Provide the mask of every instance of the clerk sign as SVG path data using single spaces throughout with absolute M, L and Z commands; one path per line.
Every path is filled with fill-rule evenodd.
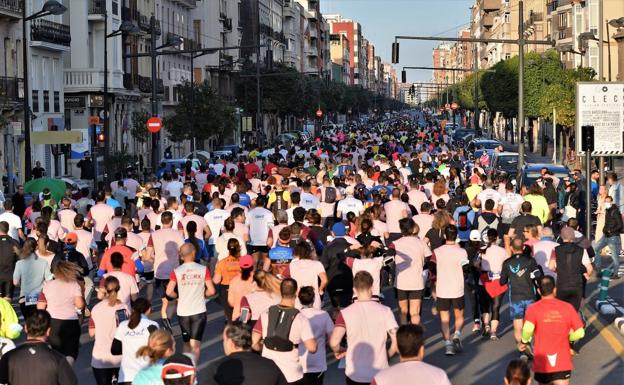
M 581 126 L 594 126 L 594 150 L 592 156 L 603 156 L 624 155 L 624 83 L 606 82 L 578 82 L 576 88 L 576 104 L 577 109 L 576 130 L 576 146 L 577 153 L 581 153 Z

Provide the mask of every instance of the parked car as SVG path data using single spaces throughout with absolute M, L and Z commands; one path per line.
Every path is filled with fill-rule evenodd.
M 157 177 L 160 178 L 162 177 L 164 173 L 170 173 L 177 170 L 183 170 L 188 159 L 172 159 L 164 160 L 160 163 L 159 168 L 156 174 Z M 197 170 L 198 170 L 201 162 L 197 159 L 192 159 L 192 167 Z
M 467 129 L 462 127 L 454 130 L 454 131 L 451 135 L 451 137 L 454 143 L 458 144 L 459 146 L 463 146 L 464 143 L 470 140 L 474 137 L 475 131 L 471 129 Z
M 466 146 L 464 150 L 468 153 L 474 153 L 476 150 L 480 149 L 493 150 L 502 145 L 501 141 L 496 140 L 481 138 L 472 139 Z
M 518 170 L 517 171 L 519 154 L 516 152 L 495 152 L 492 157 L 489 170 L 493 174 L 498 175 L 503 174 L 510 177 L 514 178 L 517 176 Z
M 569 176 L 570 172 L 567 166 L 560 165 L 548 164 L 529 163 L 524 166 L 523 171 L 520 177 L 520 186 L 524 186 L 529 187 L 541 177 L 541 170 L 546 167 L 556 178 L 562 179 Z
M 59 179 L 66 183 L 65 184 L 67 189 L 71 189 L 72 193 L 72 199 L 80 199 L 80 190 L 84 188 L 91 188 L 92 183 L 87 180 L 83 180 L 70 175 L 60 176 Z

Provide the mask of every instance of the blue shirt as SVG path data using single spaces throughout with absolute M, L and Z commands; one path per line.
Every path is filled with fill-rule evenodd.
M 293 249 L 289 247 L 279 246 L 279 245 L 269 250 L 269 256 L 270 260 L 274 263 L 289 263 L 293 258 Z
M 475 220 L 476 214 L 474 210 L 469 206 L 459 206 L 455 211 L 453 217 L 456 223 L 458 231 L 458 238 L 462 241 L 468 241 L 469 239 L 470 232 L 473 228 Z M 466 212 L 468 222 L 467 225 L 467 229 L 464 230 L 460 229 L 459 217 L 462 212 Z

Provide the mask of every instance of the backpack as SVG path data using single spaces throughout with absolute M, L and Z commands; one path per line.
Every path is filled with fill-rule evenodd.
M 459 213 L 458 218 L 457 224 L 458 230 L 462 231 L 466 231 L 470 229 L 471 226 L 470 221 L 468 217 L 468 214 L 471 209 L 469 207 L 468 209 L 463 211 Z
M 272 211 L 275 216 L 279 210 L 286 210 L 287 206 L 287 202 L 284 198 L 284 191 L 277 191 L 275 192 L 276 198 L 275 202 L 273 202 L 272 207 Z
M 499 217 L 495 217 L 489 224 L 488 222 L 483 216 L 479 216 L 478 221 L 477 219 L 478 225 L 478 230 L 480 233 L 481 239 L 485 242 L 487 242 L 487 232 L 491 229 L 498 229 L 499 221 Z
M 324 203 L 332 204 L 335 203 L 337 196 L 335 187 L 327 187 L 325 190 Z
M 284 308 L 277 305 L 269 307 L 268 314 L 268 321 L 267 334 L 264 340 L 264 347 L 279 352 L 288 352 L 293 350 L 295 346 L 289 338 L 292 324 L 299 311 L 294 308 Z
M 366 187 L 363 183 L 360 183 L 355 186 L 354 197 L 362 201 L 366 201 L 368 198 L 369 193 L 367 188 Z

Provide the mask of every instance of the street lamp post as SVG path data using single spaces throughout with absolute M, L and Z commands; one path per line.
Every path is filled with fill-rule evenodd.
M 49 0 L 45 2 L 41 10 L 27 17 L 27 1 L 23 0 L 22 18 L 23 20 L 22 26 L 23 62 L 23 72 L 24 96 L 23 100 L 24 120 L 24 125 L 25 169 L 25 181 L 30 180 L 32 175 L 31 140 L 31 122 L 29 100 L 30 96 L 29 85 L 28 60 L 28 38 L 26 22 L 50 15 L 61 15 L 68 9 L 56 0 Z
M 108 74 L 108 39 L 114 37 L 124 34 L 137 34 L 141 32 L 139 28 L 131 22 L 127 21 L 124 21 L 117 30 L 109 34 L 108 33 L 107 1 L 103 1 L 104 27 L 104 57 L 103 102 L 103 122 L 104 144 L 105 142 L 103 161 L 104 161 L 105 175 L 110 178 L 110 137 L 110 130 L 109 117 L 110 113 L 109 109 Z M 94 175 L 94 182 L 97 182 L 97 175 Z M 97 162 L 97 157 L 95 157 L 93 161 Z M 93 146 L 93 150 L 95 150 L 95 146 Z

